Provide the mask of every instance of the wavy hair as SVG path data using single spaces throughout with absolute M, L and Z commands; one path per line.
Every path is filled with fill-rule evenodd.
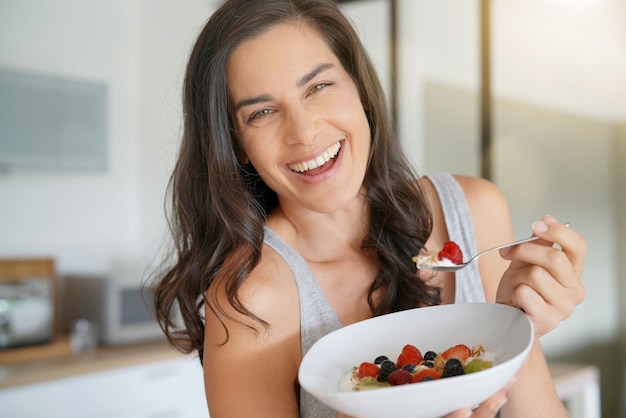
M 373 315 L 441 303 L 440 289 L 429 286 L 417 278 L 415 266 L 411 259 L 424 245 L 432 230 L 432 216 L 425 197 L 393 131 L 384 94 L 373 65 L 351 24 L 332 0 L 231 0 L 225 2 L 210 18 L 199 35 L 190 55 L 184 80 L 183 97 L 184 126 L 178 158 L 168 186 L 171 207 L 167 213 L 173 240 L 172 257 L 165 261 L 154 283 L 153 298 L 157 318 L 169 341 L 179 350 L 187 353 L 197 350 L 202 357 L 204 330 L 204 305 L 206 292 L 217 279 L 222 280 L 228 301 L 237 311 L 254 319 L 262 326 L 269 325 L 247 309 L 238 296 L 238 290 L 261 258 L 265 219 L 278 203 L 276 195 L 260 178 L 251 165 L 242 163 L 242 150 L 235 134 L 231 118 L 226 67 L 229 56 L 238 45 L 263 33 L 277 24 L 294 22 L 308 24 L 322 36 L 356 84 L 371 129 L 371 149 L 364 184 L 369 212 L 369 230 L 362 243 L 362 250 L 377 260 L 379 269 L 369 291 L 368 301 Z M 224 312 L 213 303 L 209 303 L 212 313 L 220 317 Z M 375 305 L 372 295 L 380 288 L 383 298 Z M 173 313 L 179 309 L 184 324 L 174 320 Z

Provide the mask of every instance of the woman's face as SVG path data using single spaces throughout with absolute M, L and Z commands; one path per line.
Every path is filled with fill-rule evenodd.
M 279 24 L 258 37 L 243 43 L 234 50 L 227 63 L 227 76 L 235 129 L 245 154 L 267 185 L 277 193 L 283 211 L 290 207 L 328 213 L 342 208 L 359 196 L 368 160 L 371 135 L 368 122 L 355 84 L 321 36 L 307 25 Z

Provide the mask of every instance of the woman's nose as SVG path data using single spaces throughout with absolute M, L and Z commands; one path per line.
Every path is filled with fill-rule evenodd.
M 285 138 L 286 143 L 291 144 L 310 144 L 315 142 L 321 127 L 321 122 L 318 114 L 314 111 L 303 106 L 297 106 L 290 109 L 288 113 L 288 117 L 286 121 Z

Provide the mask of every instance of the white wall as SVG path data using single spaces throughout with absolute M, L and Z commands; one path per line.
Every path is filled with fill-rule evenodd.
M 108 169 L 100 173 L 56 172 L 14 172 L 0 174 L 0 256 L 54 256 L 59 272 L 110 272 L 120 265 L 145 264 L 153 254 L 164 230 L 163 197 L 165 182 L 172 165 L 175 145 L 178 138 L 180 107 L 179 89 L 183 66 L 190 45 L 199 27 L 210 14 L 214 2 L 201 0 L 187 1 L 184 6 L 164 0 L 66 0 L 60 5 L 56 0 L 0 0 L 0 67 L 106 83 L 109 89 L 109 122 Z
M 131 3 L 67 1 L 66 8 L 58 8 L 58 2 L 47 0 L 24 2 L 4 0 L 0 3 L 0 66 L 64 77 L 105 82 L 109 88 L 109 118 L 108 169 L 105 173 L 14 172 L 0 175 L 0 195 L 3 203 L 0 207 L 0 252 L 1 256 L 22 255 L 28 256 L 51 255 L 58 260 L 60 269 L 72 267 L 102 269 L 111 258 L 134 252 L 140 243 L 140 232 L 135 220 L 139 205 L 139 185 L 134 166 L 139 150 L 136 140 L 138 136 L 136 96 L 133 90 L 135 58 L 133 17 L 135 13 Z
M 390 9 L 386 0 L 370 0 L 363 2 L 350 2 L 339 5 L 343 11 L 353 23 L 364 45 L 366 45 L 368 52 L 380 76 L 384 91 L 389 99 L 391 86 L 390 35 Z
M 163 243 L 164 236 L 167 232 L 163 214 L 165 189 L 174 164 L 182 128 L 182 119 L 181 92 L 186 62 L 192 46 L 199 32 L 219 0 L 202 0 L 186 1 L 183 8 L 180 3 L 167 0 L 142 0 L 138 20 L 140 29 L 138 58 L 141 64 L 136 86 L 141 112 L 138 120 L 142 133 L 139 145 L 142 152 L 139 158 L 140 165 L 139 175 L 142 186 L 142 197 L 138 220 L 142 233 L 142 259 L 150 259 Z
M 586 299 L 568 320 L 541 340 L 548 356 L 557 356 L 591 344 L 605 344 L 615 340 L 619 332 L 619 281 L 615 248 L 618 241 L 615 225 L 617 215 L 614 196 L 615 168 L 613 164 L 615 137 L 613 124 L 510 100 L 500 100 L 496 102 L 497 117 L 494 123 L 496 135 L 494 147 L 494 179 L 504 192 L 508 200 L 517 237 L 530 234 L 530 224 L 545 214 L 553 215 L 562 222 L 568 222 L 587 239 L 588 247 L 583 278 L 587 291 Z
M 601 120 L 617 121 L 626 120 L 626 3 L 622 0 L 492 0 L 493 8 L 494 93 Z
M 398 53 L 399 57 L 398 92 L 398 131 L 408 155 L 421 172 L 428 171 L 431 165 L 425 152 L 424 119 L 424 80 L 436 80 L 477 90 L 480 77 L 478 48 L 479 42 L 479 16 L 477 2 L 452 0 L 398 0 L 399 13 L 398 22 L 399 26 Z M 478 174 L 474 166 L 469 166 L 469 174 Z
M 494 95 L 523 101 L 602 120 L 619 121 L 626 120 L 626 2 L 618 0 L 492 0 L 492 87 Z M 430 168 L 428 161 L 424 161 L 423 102 L 423 79 L 478 90 L 480 85 L 479 40 L 480 17 L 478 1 L 440 0 L 398 0 L 400 33 L 399 46 L 399 90 L 400 110 L 399 131 L 409 153 L 418 167 Z M 472 174 L 480 174 L 476 171 L 463 171 Z M 462 169 L 467 166 L 459 161 Z

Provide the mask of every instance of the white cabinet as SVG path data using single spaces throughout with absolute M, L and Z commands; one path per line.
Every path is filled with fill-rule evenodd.
M 565 404 L 572 418 L 600 418 L 601 414 L 600 381 L 600 371 L 598 367 L 593 365 L 568 363 L 550 362 L 549 367 L 557 392 L 560 398 Z
M 5 418 L 135 418 L 208 418 L 201 366 L 197 358 L 182 358 L 151 363 L 33 384 L 24 385 L 0 390 L 0 415 Z

